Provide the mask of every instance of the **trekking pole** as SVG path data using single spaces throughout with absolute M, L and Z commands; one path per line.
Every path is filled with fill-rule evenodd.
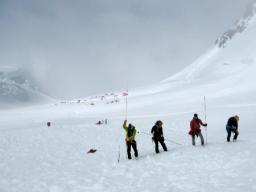
M 117 161 L 119 164 L 120 160 L 120 143 L 118 146 L 118 157 Z
M 171 143 L 173 143 L 177 145 L 183 145 L 181 144 L 176 142 L 168 139 L 164 139 L 167 141 Z M 148 136 L 151 136 L 151 134 L 144 132 L 138 132 L 144 134 Z
M 205 124 L 207 120 L 206 106 L 206 98 L 204 95 L 204 106 L 205 120 Z M 207 143 L 207 126 L 205 127 L 206 137 L 206 145 Z

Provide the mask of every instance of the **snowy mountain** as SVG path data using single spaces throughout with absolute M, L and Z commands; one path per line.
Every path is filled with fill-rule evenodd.
M 230 37 L 228 41 L 221 45 L 219 43 L 216 45 L 190 65 L 182 71 L 162 82 L 164 84 L 173 84 L 176 82 L 187 84 L 193 84 L 197 86 L 207 85 L 204 88 L 211 87 L 210 96 L 219 95 L 229 95 L 237 93 L 241 95 L 240 99 L 244 98 L 247 102 L 250 96 L 253 100 L 252 94 L 256 91 L 255 81 L 256 61 L 256 41 L 255 37 L 256 31 L 256 18 L 255 14 L 250 14 L 245 20 L 241 20 L 240 23 L 244 23 L 246 27 L 244 27 L 242 31 L 239 29 L 241 25 L 237 25 L 237 30 L 232 37 Z M 202 94 L 208 95 L 209 91 L 202 89 Z M 252 13 L 255 13 L 256 2 L 255 2 Z
M 231 192 L 256 192 L 256 170 L 255 166 L 256 160 L 255 138 L 256 132 L 254 127 L 256 108 L 256 87 L 255 83 L 256 61 L 256 15 L 246 21 L 246 27 L 241 30 L 220 46 L 216 45 L 197 60 L 179 73 L 159 83 L 129 91 L 127 99 L 124 93 L 111 93 L 78 100 L 66 101 L 23 109 L 16 109 L 5 111 L 0 111 L 0 192 L 7 192 L 82 192 L 86 191 L 93 192 L 153 192 L 157 191 L 166 192 L 214 192 L 218 191 Z M 128 104 L 127 112 L 128 122 L 134 124 L 138 132 L 136 138 L 139 154 L 139 159 L 128 160 L 126 155 L 125 132 L 122 127 L 126 109 L 126 100 Z M 196 146 L 191 146 L 191 138 L 188 134 L 190 121 L 194 113 L 198 113 L 200 118 L 208 123 L 207 129 L 201 129 L 207 143 L 205 147 L 200 146 L 200 141 L 196 140 Z M 163 130 L 166 143 L 169 151 L 160 150 L 160 154 L 155 154 L 150 131 L 155 122 L 160 119 L 164 121 Z M 236 142 L 227 143 L 225 126 L 228 118 L 237 114 L 240 116 L 239 127 L 240 134 Z M 8 75 L 8 84 L 12 86 L 18 84 L 35 90 L 24 81 L 19 83 Z M 99 121 L 106 120 L 102 125 L 95 124 Z M 96 153 L 87 153 L 91 149 L 96 149 Z M 204 96 L 206 96 L 206 107 L 204 103 Z M 17 92 L 5 91 L 12 94 Z
M 48 100 L 50 100 L 50 98 L 45 95 L 44 95 L 38 91 L 33 83 L 32 77 L 31 79 L 28 74 L 21 70 L 16 68 L 10 67 L 3 67 L 1 68 L 0 69 L 0 106 L 3 107 L 8 107 L 20 105 L 30 104 L 38 102 L 44 102 Z
M 221 37 L 216 40 L 216 45 L 218 45 L 220 47 L 224 48 L 229 40 L 230 40 L 236 35 L 243 32 L 247 27 L 250 21 L 256 13 L 256 0 L 252 5 L 248 7 L 247 11 L 245 12 L 244 17 L 237 21 L 234 26 L 225 32 Z

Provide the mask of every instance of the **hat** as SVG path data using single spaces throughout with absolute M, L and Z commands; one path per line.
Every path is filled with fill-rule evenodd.
M 161 126 L 163 123 L 161 120 L 159 120 L 154 124 Z
M 238 122 L 240 119 L 241 118 L 237 115 L 235 115 L 234 117 Z
M 194 118 L 198 118 L 198 114 L 196 112 L 194 115 Z

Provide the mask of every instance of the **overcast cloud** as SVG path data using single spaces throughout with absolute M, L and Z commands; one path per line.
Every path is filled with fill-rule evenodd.
M 79 97 L 107 91 L 126 89 L 127 80 L 130 88 L 150 84 L 161 80 L 173 74 L 192 62 L 205 51 L 212 46 L 216 38 L 240 18 L 248 5 L 253 0 L 71 0 L 0 0 L 0 66 L 15 66 L 23 68 L 31 72 L 45 92 L 54 97 L 63 98 Z

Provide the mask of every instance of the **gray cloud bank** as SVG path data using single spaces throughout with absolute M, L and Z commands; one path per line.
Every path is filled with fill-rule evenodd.
M 235 22 L 243 13 L 248 5 L 252 0 L 142 0 L 77 0 L 73 1 L 63 0 L 20 0 L 0 0 L 0 66 L 9 65 L 23 68 L 31 72 L 44 91 L 53 97 L 64 98 L 78 97 L 106 91 L 126 89 L 127 81 L 129 87 L 141 86 L 159 81 L 182 69 L 213 44 L 215 39 Z

